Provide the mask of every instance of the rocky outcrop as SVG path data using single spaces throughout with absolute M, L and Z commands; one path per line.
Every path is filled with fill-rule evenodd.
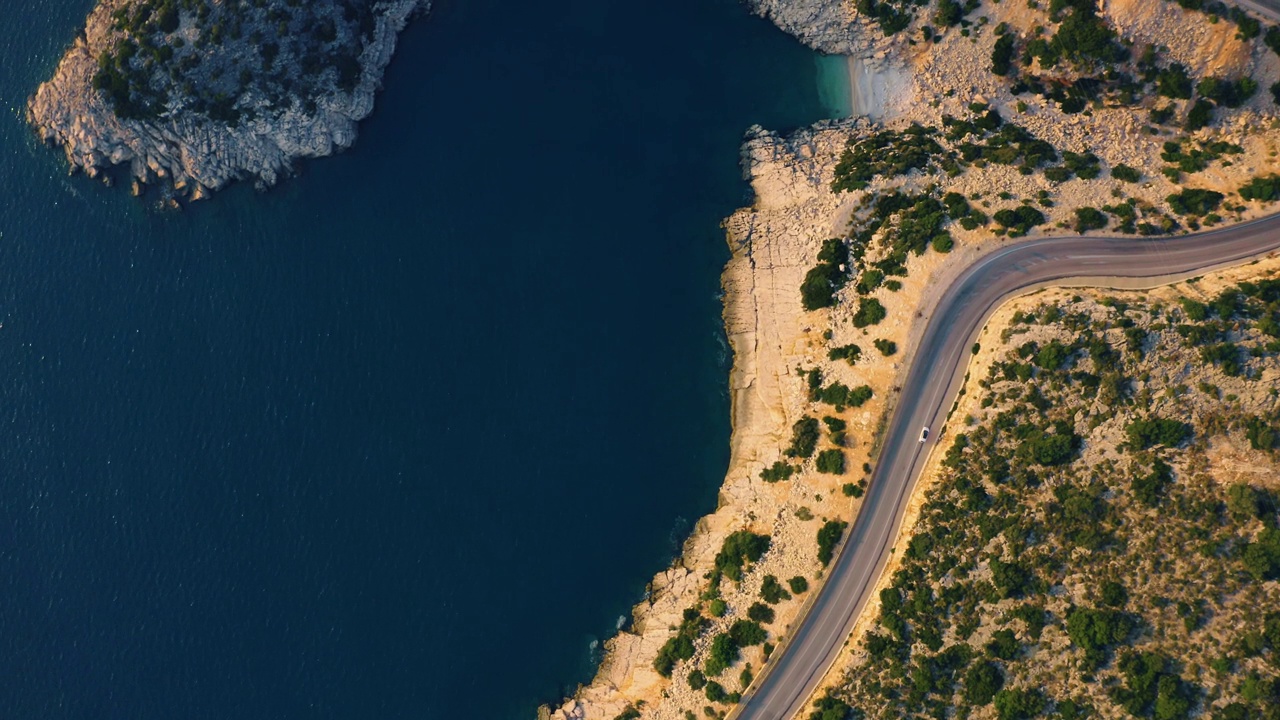
M 357 137 L 357 123 L 371 113 L 382 75 L 394 52 L 397 36 L 415 12 L 427 10 L 431 0 L 386 0 L 373 6 L 375 23 L 359 57 L 359 76 L 349 93 L 340 89 L 336 80 L 315 97 L 284 99 L 250 95 L 237 99 L 237 107 L 246 110 L 245 119 L 226 123 L 183 109 L 172 109 L 155 118 L 133 119 L 119 117 L 106 93 L 94 88 L 99 58 L 119 41 L 111 14 L 128 0 L 103 0 L 90 15 L 83 35 L 77 38 L 60 62 L 52 79 L 41 85 L 28 102 L 27 117 L 45 142 L 63 147 L 73 172 L 80 170 L 92 177 L 113 166 L 127 165 L 138 183 L 162 182 L 176 195 L 197 200 L 237 179 L 254 179 L 262 186 L 271 186 L 290 173 L 296 159 L 326 156 L 350 147 Z
M 868 20 L 859 16 L 851 0 L 746 0 L 746 4 L 757 14 L 770 20 L 780 28 L 816 50 L 830 54 L 870 57 L 888 43 L 877 27 Z

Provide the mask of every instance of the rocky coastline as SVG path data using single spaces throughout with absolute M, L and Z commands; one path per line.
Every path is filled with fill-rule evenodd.
M 251 91 L 235 99 L 236 109 L 246 111 L 247 119 L 235 122 L 211 119 L 207 114 L 172 108 L 155 118 L 120 117 L 106 93 L 95 86 L 101 58 L 118 41 L 119 33 L 112 16 L 134 0 L 104 0 L 89 14 L 84 31 L 67 50 L 52 78 L 40 86 L 28 101 L 26 116 L 44 142 L 64 149 L 71 171 L 97 178 L 114 166 L 127 166 L 137 195 L 149 184 L 159 184 L 170 199 L 199 200 L 234 181 L 252 179 L 262 188 L 273 185 L 293 171 L 295 160 L 327 156 L 350 147 L 356 140 L 358 122 L 370 115 L 383 73 L 394 52 L 398 35 L 414 14 L 429 10 L 430 0 L 385 0 L 372 5 L 373 24 L 358 57 L 358 75 L 349 92 L 340 87 L 335 73 L 321 73 L 322 88 L 313 98 L 291 97 L 282 102 Z
M 700 520 L 672 568 L 654 578 L 645 601 L 633 608 L 633 625 L 608 641 L 598 676 L 556 707 L 540 708 L 540 720 L 671 719 L 732 716 L 736 690 L 747 691 L 768 655 L 745 645 L 732 666 L 710 670 L 714 641 L 766 600 L 769 650 L 785 642 L 808 596 L 773 603 L 762 593 L 762 578 L 807 575 L 817 588 L 824 572 L 814 553 L 814 532 L 826 518 L 856 518 L 861 493 L 838 484 L 869 472 L 878 436 L 936 295 L 969 263 L 1021 234 L 989 222 L 988 215 L 1013 207 L 1034 208 L 1043 221 L 1033 233 L 1064 233 L 1084 226 L 1088 211 L 1114 213 L 1092 232 L 1135 234 L 1122 215 L 1147 221 L 1137 231 L 1180 232 L 1200 226 L 1172 204 L 1186 186 L 1244 199 L 1237 189 L 1251 179 L 1277 172 L 1275 104 L 1261 93 L 1237 105 L 1225 106 L 1209 128 L 1155 127 L 1144 121 L 1157 103 L 1101 103 L 1070 112 L 1052 98 L 1011 92 L 1011 81 L 993 71 L 993 45 L 1010 28 L 1029 37 L 1046 21 L 1044 8 L 982 2 L 942 33 L 919 42 L 921 28 L 889 34 L 845 0 L 745 0 L 751 10 L 820 52 L 849 56 L 857 111 L 871 119 L 822 123 L 785 136 L 752 127 L 742 147 L 743 170 L 753 192 L 752 206 L 735 213 L 723 223 L 732 256 L 722 276 L 725 327 L 735 355 L 729 383 L 733 401 L 730 463 L 716 512 Z M 987 160 L 948 170 L 938 165 L 876 176 L 863 186 L 833 191 L 832 180 L 847 144 L 919 126 L 943 136 L 946 125 L 990 108 L 1067 157 L 1097 163 L 1078 175 Z M 949 191 L 976 212 L 971 222 L 950 222 L 940 242 L 904 257 L 901 278 L 877 278 L 863 290 L 858 272 L 831 306 L 801 308 L 800 289 L 827 239 L 855 235 L 873 203 L 887 196 L 941 196 Z M 1138 46 L 1167 45 L 1168 63 L 1181 63 L 1196 77 L 1251 77 L 1264 89 L 1280 76 L 1280 60 L 1263 43 L 1244 40 L 1232 24 L 1211 22 L 1174 4 L 1115 0 L 1100 4 L 1102 22 Z M 846 457 L 844 476 L 802 463 L 779 483 L 765 472 L 788 462 L 782 452 L 799 418 L 828 414 L 849 431 L 834 442 Z M 731 532 L 767 533 L 771 549 L 735 585 L 711 583 L 717 554 Z M 814 402 L 804 374 L 817 370 L 819 378 L 874 390 L 871 402 L 848 408 Z M 663 646 L 681 633 L 683 610 L 699 609 L 703 623 L 687 654 L 662 677 L 654 668 Z M 1178 158 L 1169 148 L 1194 144 L 1229 148 L 1239 158 L 1169 168 Z M 1240 202 L 1204 219 L 1206 223 L 1240 222 L 1268 211 L 1264 204 Z M 869 236 L 868 259 L 882 263 L 900 230 L 892 224 Z M 846 651 L 829 674 L 827 688 L 838 683 L 851 659 Z M 862 307 L 873 301 L 882 308 L 881 320 L 858 319 Z M 862 359 L 845 362 L 832 353 L 858 344 Z M 934 20 L 924 13 L 914 20 L 917 26 Z

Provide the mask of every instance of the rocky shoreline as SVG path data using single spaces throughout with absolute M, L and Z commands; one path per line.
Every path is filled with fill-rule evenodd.
M 374 5 L 375 26 L 359 57 L 359 76 L 351 92 L 344 92 L 335 83 L 310 104 L 297 97 L 277 111 L 268 98 L 251 95 L 238 99 L 237 106 L 263 111 L 240 123 L 223 122 L 179 109 L 153 119 L 120 118 L 104 92 L 94 87 L 99 59 L 117 39 L 112 15 L 130 0 L 104 0 L 89 14 L 85 29 L 62 58 L 53 77 L 38 88 L 28 101 L 27 118 L 45 143 L 64 148 L 71 170 L 96 178 L 114 166 L 128 166 L 136 195 L 148 184 L 161 183 L 169 197 L 198 200 L 236 180 L 253 179 L 260 187 L 270 186 L 292 173 L 295 160 L 328 156 L 352 146 L 357 137 L 357 123 L 371 113 L 383 73 L 394 52 L 398 35 L 415 13 L 428 11 L 431 0 L 387 0 Z

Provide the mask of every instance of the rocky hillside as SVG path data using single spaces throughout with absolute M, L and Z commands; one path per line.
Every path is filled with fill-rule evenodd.
M 268 186 L 290 171 L 294 159 L 329 155 L 353 144 L 358 121 L 370 114 L 381 76 L 393 53 L 397 35 L 415 11 L 428 9 L 427 0 L 104 0 L 90 13 L 84 33 L 68 50 L 52 79 L 40 86 L 28 103 L 28 118 L 46 141 L 63 147 L 73 168 L 94 176 L 110 166 L 128 164 L 138 192 L 141 183 L 160 181 L 177 195 L 198 199 L 236 179 L 253 178 Z
M 1003 308 L 982 339 L 982 350 L 939 452 L 913 528 L 903 533 L 873 609 L 855 639 L 852 666 L 814 712 L 821 718 L 963 717 L 1014 720 L 1043 717 L 1280 719 L 1280 473 L 1280 425 L 1277 419 L 1280 287 L 1274 258 L 1258 266 L 1147 293 L 1050 291 Z

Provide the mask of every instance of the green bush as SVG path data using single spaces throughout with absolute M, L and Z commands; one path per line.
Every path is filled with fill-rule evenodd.
M 796 576 L 788 579 L 788 584 L 792 592 L 798 595 L 807 592 L 809 585 L 807 579 L 802 576 Z
M 987 653 L 995 658 L 1008 661 L 1016 659 L 1021 649 L 1021 644 L 1010 629 L 1002 629 L 995 632 L 986 647 Z
M 759 623 L 768 624 L 773 622 L 775 618 L 775 613 L 773 609 L 767 605 L 758 602 L 752 604 L 748 610 L 748 617 L 753 621 Z
M 1072 435 L 1052 434 L 1037 432 L 1029 437 L 1020 448 L 1020 452 L 1035 463 L 1046 466 L 1054 466 L 1064 464 L 1070 461 L 1078 448 L 1079 439 Z
M 1248 201 L 1256 200 L 1263 202 L 1269 202 L 1280 198 L 1280 175 L 1273 175 L 1263 177 L 1255 177 L 1239 188 L 1239 194 L 1242 199 Z
M 818 547 L 818 561 L 825 566 L 833 559 L 834 551 L 843 536 L 847 525 L 846 521 L 832 520 L 825 523 L 819 530 L 817 535 Z
M 884 130 L 866 138 L 852 139 L 835 168 L 831 189 L 836 193 L 865 188 L 869 182 L 878 175 L 890 178 L 904 175 L 914 170 L 922 170 L 934 163 L 934 157 L 946 157 L 944 149 L 933 137 L 937 130 L 914 124 L 902 132 Z
M 1241 555 L 1241 560 L 1246 571 L 1259 581 L 1267 581 L 1280 579 L 1280 529 L 1273 527 L 1267 527 L 1260 533 L 1255 541 L 1245 543 Z M 1279 646 L 1276 651 L 1280 652 Z
M 814 711 L 808 716 L 808 720 L 854 720 L 859 716 L 851 706 L 843 700 L 839 699 L 829 693 L 814 703 Z
M 1192 106 L 1188 114 L 1183 126 L 1185 130 L 1193 132 L 1208 126 L 1213 121 L 1214 109 L 1213 104 L 1203 99 L 1199 99 Z
M 733 623 L 728 632 L 734 643 L 741 647 L 748 647 L 762 644 L 767 638 L 767 633 L 757 621 L 740 619 Z M 771 613 L 771 609 L 766 606 L 761 606 Z
M 763 481 L 771 483 L 788 480 L 797 472 L 797 468 L 783 461 L 776 461 L 773 465 L 761 471 L 760 476 Z
M 1270 451 L 1280 445 L 1280 429 L 1258 416 L 1251 416 L 1245 421 L 1246 437 L 1254 450 Z
M 990 662 L 982 661 L 976 663 L 970 667 L 964 678 L 964 700 L 972 706 L 984 706 L 992 702 L 997 692 L 1001 690 L 1004 684 L 1004 675 L 997 666 Z
M 818 454 L 816 462 L 816 468 L 819 472 L 827 474 L 842 475 L 845 473 L 845 455 L 843 451 L 839 449 L 829 449 L 823 451 Z
M 660 649 L 654 663 L 655 670 L 665 677 L 670 677 L 676 662 L 680 660 L 687 660 L 692 658 L 695 650 L 694 643 L 709 626 L 711 622 L 700 614 L 698 608 L 688 608 L 684 611 L 682 621 L 677 631 L 676 636 L 668 640 Z
M 996 223 L 1009 230 L 1010 236 L 1024 235 L 1033 227 L 1043 224 L 1046 220 L 1045 216 L 1038 209 L 1024 205 L 1013 209 L 1007 208 L 996 211 L 992 216 Z
M 1005 689 L 997 693 L 994 700 L 999 720 L 1026 720 L 1040 714 L 1046 706 L 1046 698 L 1039 689 Z
M 714 677 L 721 675 L 724 671 L 738 660 L 740 656 L 740 648 L 729 633 L 721 633 L 713 638 L 704 668 L 705 676 Z M 710 697 L 710 683 L 708 689 L 708 697 Z
M 1201 189 L 1186 189 L 1179 193 L 1170 195 L 1166 199 L 1173 211 L 1178 214 L 1185 216 L 1189 215 L 1202 216 L 1217 209 L 1224 196 L 1216 191 Z
M 809 270 L 801 286 L 802 306 L 809 311 L 834 306 L 836 293 L 847 284 L 849 277 L 847 271 L 840 268 L 849 266 L 849 250 L 844 241 L 836 237 L 825 241 L 818 257 L 818 264 Z
M 729 697 L 721 684 L 715 681 L 709 681 L 705 687 L 705 695 L 710 702 L 723 703 L 727 701 Z M 709 659 L 708 664 L 711 664 Z
M 758 561 L 769 548 L 772 539 L 767 535 L 757 534 L 747 530 L 741 530 L 731 534 L 725 539 L 721 548 L 714 561 L 716 572 L 735 581 L 741 581 L 744 567 L 749 563 Z
M 1174 470 L 1163 460 L 1157 460 L 1148 473 L 1134 478 L 1130 486 L 1133 490 L 1133 497 L 1139 502 L 1148 507 L 1156 507 L 1165 496 L 1165 491 L 1174 480 Z
M 1240 347 L 1233 343 L 1223 342 L 1201 348 L 1200 354 L 1202 360 L 1219 366 L 1225 375 L 1232 376 L 1239 376 L 1243 374 L 1244 366 Z
M 808 458 L 813 455 L 820 437 L 820 425 L 817 419 L 809 416 L 805 416 L 794 424 L 791 444 L 783 453 L 788 457 Z
M 1233 80 L 1228 80 L 1210 77 L 1204 77 L 1197 86 L 1197 91 L 1201 95 L 1210 99 L 1218 105 L 1233 108 L 1239 107 L 1254 95 L 1257 89 L 1257 83 L 1247 76 Z
M 791 599 L 791 595 L 785 590 L 774 575 L 766 575 L 763 579 L 760 595 L 764 601 L 770 604 L 774 604 Z
M 1116 179 L 1130 183 L 1137 183 L 1141 178 L 1141 172 L 1125 164 L 1118 164 L 1111 169 L 1111 176 Z
M 1177 420 L 1154 417 L 1131 421 L 1125 428 L 1126 435 L 1130 445 L 1136 449 L 1141 450 L 1157 445 L 1164 445 L 1170 447 L 1178 446 L 1190 437 L 1192 429 L 1188 424 Z
M 1074 228 L 1078 233 L 1082 234 L 1091 230 L 1105 228 L 1108 223 L 1107 216 L 1103 213 L 1096 209 L 1091 207 L 1082 207 L 1075 210 L 1076 218 Z
M 1157 87 L 1157 93 L 1162 96 L 1175 99 L 1190 99 L 1193 91 L 1193 84 L 1185 66 L 1179 63 L 1174 63 L 1159 73 L 1156 79 Z
M 860 347 L 854 344 L 850 344 L 833 348 L 828 351 L 828 358 L 833 361 L 843 359 L 850 365 L 854 365 L 860 357 L 861 353 Z
M 1128 615 L 1119 611 L 1073 607 L 1067 611 L 1067 633 L 1073 644 L 1085 651 L 1086 658 L 1096 666 L 1105 661 L 1108 652 L 1116 646 L 1125 643 L 1136 628 L 1134 620 Z
M 896 343 L 885 339 L 876 339 L 873 344 L 880 353 L 885 356 L 891 356 L 897 353 L 897 348 Z
M 860 328 L 878 324 L 887 317 L 887 312 L 881 303 L 876 298 L 866 298 L 861 301 L 858 309 L 853 318 L 853 323 L 855 327 Z
M 990 564 L 992 575 L 992 581 L 1001 598 L 1018 598 L 1022 597 L 1032 590 L 1035 584 L 1035 578 L 1032 572 L 1018 562 L 1004 562 L 1000 560 L 993 560 Z
M 695 669 L 688 673 L 687 680 L 690 688 L 696 691 L 702 689 L 708 683 L 705 675 L 701 670 Z
M 1008 76 L 1012 70 L 1012 62 L 1015 52 L 1015 38 L 1010 34 L 1005 34 L 996 39 L 991 56 L 991 71 L 995 74 L 1001 76 Z

